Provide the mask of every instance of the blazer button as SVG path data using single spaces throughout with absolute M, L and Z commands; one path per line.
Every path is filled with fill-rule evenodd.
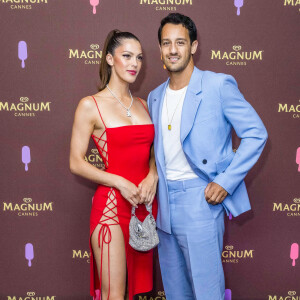
M 205 158 L 202 162 L 203 164 L 207 164 L 207 160 Z

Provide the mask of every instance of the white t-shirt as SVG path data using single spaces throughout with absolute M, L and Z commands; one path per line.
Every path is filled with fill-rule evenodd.
M 166 174 L 167 180 L 184 180 L 196 178 L 197 176 L 193 171 L 190 166 L 184 154 L 180 140 L 180 129 L 182 109 L 185 96 L 187 88 L 187 86 L 179 90 L 171 90 L 168 85 L 164 99 L 161 118 L 162 128 L 163 144 L 165 159 L 166 170 Z M 168 125 L 171 125 L 171 130 L 168 130 Z

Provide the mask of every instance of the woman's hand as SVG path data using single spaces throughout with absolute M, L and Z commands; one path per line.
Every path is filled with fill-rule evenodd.
M 138 190 L 140 197 L 140 202 L 138 203 L 142 204 L 143 203 L 147 205 L 151 205 L 154 199 L 156 193 L 158 178 L 157 174 L 149 173 L 140 183 L 138 186 Z
M 136 185 L 126 179 L 122 177 L 119 177 L 117 181 L 117 183 L 115 187 L 119 190 L 121 194 L 132 206 L 137 207 L 137 206 L 140 202 L 140 196 L 138 188 Z

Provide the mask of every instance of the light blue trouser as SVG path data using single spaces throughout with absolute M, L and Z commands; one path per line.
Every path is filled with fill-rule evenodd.
M 207 185 L 207 181 L 200 178 L 195 179 L 180 181 L 168 181 L 171 222 L 171 235 L 159 229 L 158 231 L 160 242 L 158 246 L 160 266 L 161 270 L 163 283 L 167 300 L 224 300 L 225 289 L 224 276 L 221 257 L 223 245 L 224 223 L 224 210 L 221 204 L 214 206 L 207 203 L 204 196 L 204 190 Z

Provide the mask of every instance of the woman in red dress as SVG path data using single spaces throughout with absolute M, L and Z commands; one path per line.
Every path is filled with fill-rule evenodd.
M 138 207 L 136 214 L 141 221 L 148 215 L 144 204 L 152 204 L 153 214 L 156 218 L 157 206 L 155 197 L 157 182 L 157 175 L 152 145 L 154 137 L 154 128 L 147 109 L 146 101 L 131 95 L 129 85 L 135 81 L 142 64 L 142 50 L 141 45 L 137 37 L 130 33 L 113 30 L 107 37 L 104 47 L 100 68 L 100 76 L 101 84 L 99 93 L 84 98 L 80 101 L 75 114 L 71 141 L 70 166 L 72 173 L 82 176 L 99 184 L 94 196 L 90 218 L 91 282 L 90 291 L 92 296 L 96 297 L 96 290 L 101 290 L 101 300 L 124 300 L 126 288 L 126 280 L 130 300 L 137 294 L 150 291 L 153 285 L 153 251 L 143 252 L 135 251 L 129 244 L 129 224 L 132 206 Z M 105 166 L 105 170 L 100 170 L 84 160 L 90 137 L 94 140 Z

